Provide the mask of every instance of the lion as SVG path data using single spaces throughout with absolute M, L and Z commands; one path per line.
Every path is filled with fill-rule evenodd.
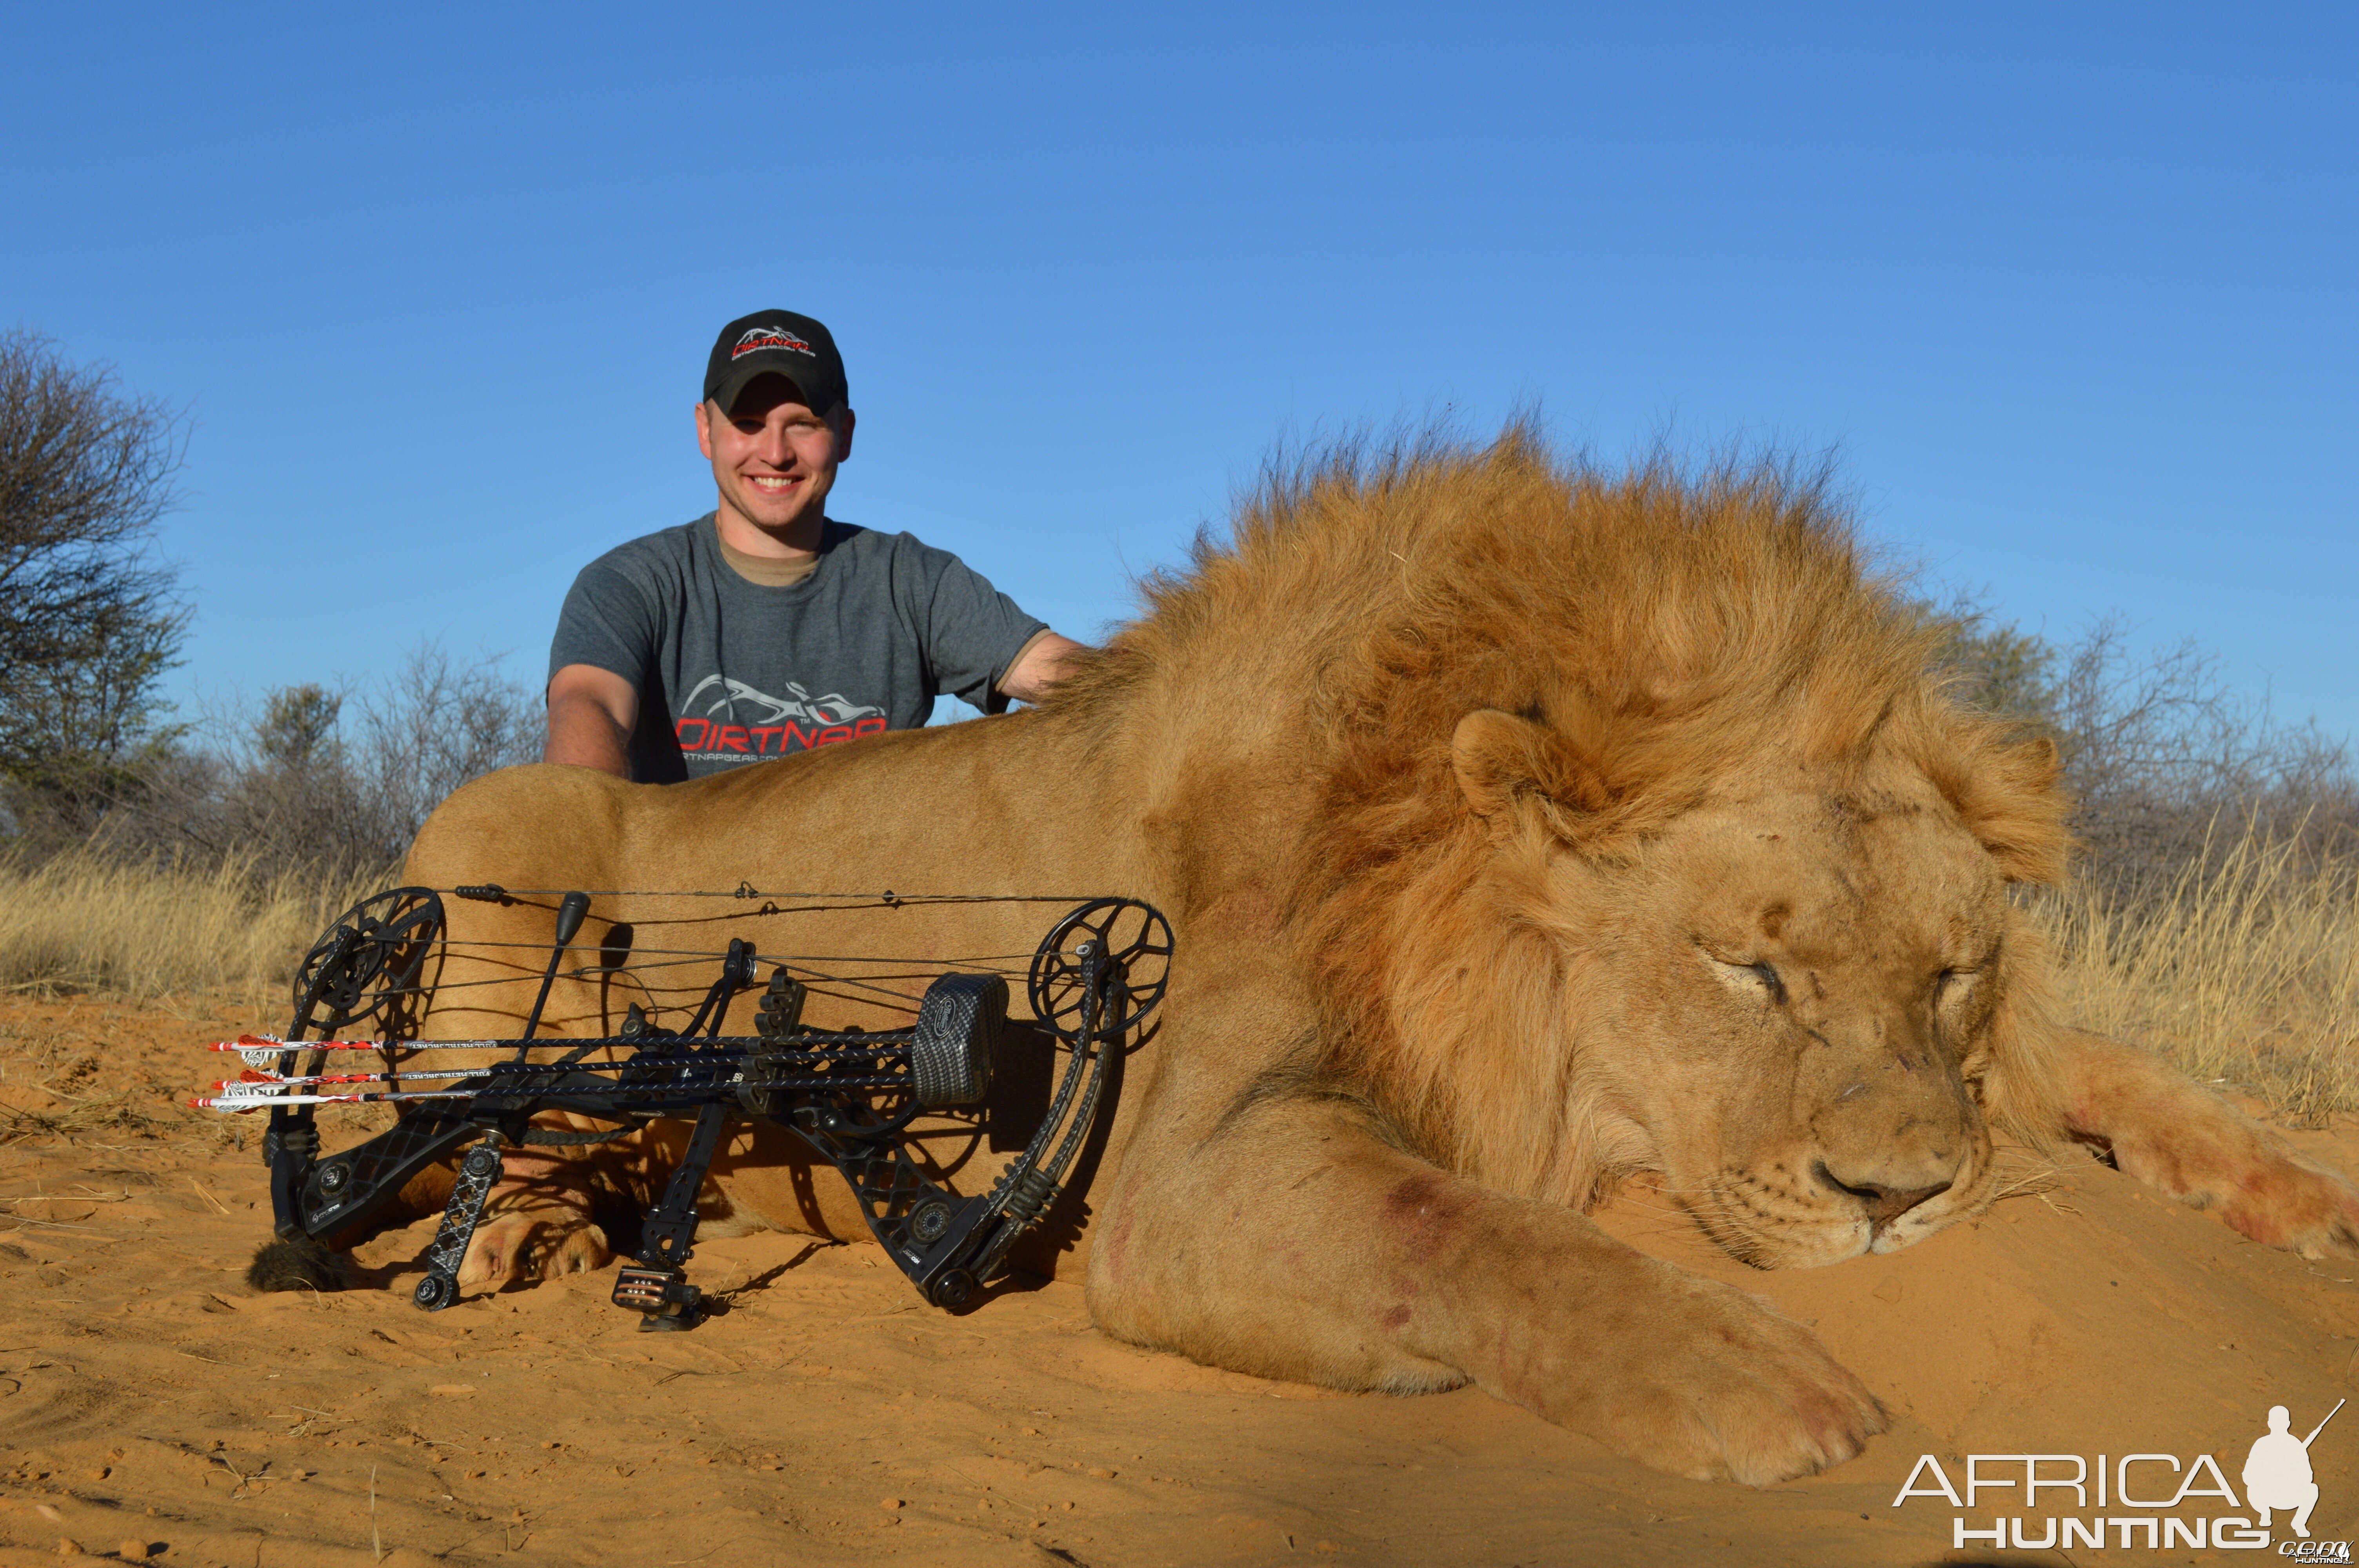
M 1327 461 L 1269 481 L 1185 569 L 1148 579 L 1145 608 L 1037 710 L 832 746 L 710 780 L 657 788 L 561 765 L 510 769 L 459 790 L 418 838 L 406 874 L 418 884 L 600 889 L 580 945 L 606 954 L 560 979 L 545 1033 L 610 1033 L 627 1006 L 679 1003 L 617 954 L 712 948 L 756 915 L 690 893 L 729 888 L 1130 894 L 1168 913 L 1179 946 L 1155 1030 L 1129 1054 L 1105 1139 L 1023 1261 L 1083 1280 L 1091 1319 L 1108 1335 L 1256 1375 L 1397 1394 L 1473 1384 L 1670 1473 L 1767 1485 L 1847 1461 L 1882 1427 L 1877 1400 L 1798 1322 L 1606 1237 L 1586 1212 L 1626 1177 L 1651 1172 L 1721 1249 L 1760 1269 L 1819 1266 L 1919 1243 L 1994 1200 L 1996 1140 L 2052 1151 L 2077 1143 L 2259 1241 L 2313 1256 L 2359 1251 L 2359 1192 L 2144 1051 L 2072 1030 L 2060 1015 L 2038 934 L 2009 891 L 2057 881 L 2071 847 L 2055 746 L 1959 704 L 1929 672 L 1926 635 L 1820 487 L 1775 467 L 1608 471 L 1559 460 L 1524 427 L 1490 443 Z M 518 1152 L 462 1276 L 475 1288 L 608 1260 L 597 1202 L 651 1201 L 685 1141 L 682 1126 L 591 1150 Z M 1028 952 L 1042 904 L 902 903 L 765 926 L 762 946 L 899 958 L 808 1015 L 835 1027 L 875 1026 L 959 956 Z M 782 1129 L 747 1124 L 723 1151 L 701 1203 L 710 1236 L 756 1227 L 864 1237 L 843 1185 Z M 451 954 L 428 1037 L 512 1032 L 531 1001 L 549 901 L 451 904 Z M 1003 1164 L 970 1121 L 936 1124 L 930 1160 L 958 1192 L 982 1191 Z

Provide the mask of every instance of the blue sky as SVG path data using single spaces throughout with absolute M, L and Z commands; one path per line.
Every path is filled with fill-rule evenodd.
M 2150 642 L 2200 636 L 2239 685 L 2341 734 L 2359 730 L 2354 631 L 2359 12 L 2349 5 L 997 7 L 10 7 L 0 63 L 0 323 L 32 327 L 193 412 L 188 504 L 165 533 L 200 611 L 181 684 L 237 690 L 386 668 L 419 636 L 498 653 L 536 677 L 565 586 L 592 555 L 712 505 L 689 422 L 704 354 L 722 320 L 772 305 L 826 319 L 845 349 L 861 436 L 832 510 L 953 548 L 1035 612 L 1082 638 L 1128 611 L 1133 574 L 1173 560 L 1276 443 L 1446 413 L 1478 435 L 1535 402 L 1562 437 L 1614 457 L 1656 438 L 1837 447 L 1875 540 L 2050 636 L 2118 611 Z

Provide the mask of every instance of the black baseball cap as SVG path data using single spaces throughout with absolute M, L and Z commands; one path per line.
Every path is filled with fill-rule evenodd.
M 752 380 L 766 373 L 782 374 L 796 385 L 813 412 L 823 415 L 845 401 L 848 392 L 842 359 L 828 328 L 810 317 L 786 310 L 764 310 L 740 318 L 723 328 L 712 351 L 704 382 L 704 396 L 728 412 Z

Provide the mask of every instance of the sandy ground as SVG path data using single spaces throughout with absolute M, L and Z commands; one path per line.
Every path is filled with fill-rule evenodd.
M 408 1303 L 430 1225 L 386 1235 L 362 1250 L 366 1283 L 343 1294 L 253 1295 L 241 1274 L 267 1222 L 258 1125 L 170 1109 L 213 1062 L 195 1045 L 258 1022 L 223 1006 L 138 1011 L 98 1003 L 0 1001 L 0 1564 L 109 1552 L 171 1564 L 712 1563 L 1458 1564 L 2073 1563 L 2214 1561 L 2178 1550 L 1952 1552 L 1953 1509 L 1940 1498 L 1893 1500 L 1924 1453 L 1962 1482 L 1965 1454 L 2213 1454 L 2232 1487 L 2273 1402 L 2304 1432 L 2351 1386 L 2359 1352 L 2359 1270 L 2267 1251 L 2089 1162 L 2033 1180 L 1984 1217 L 1899 1255 L 1794 1274 L 1756 1274 L 1717 1258 L 1660 1199 L 1628 1193 L 1601 1217 L 1636 1244 L 1760 1292 L 1815 1328 L 1889 1405 L 1894 1424 L 1864 1457 L 1829 1475 L 1765 1491 L 1666 1478 L 1474 1390 L 1409 1399 L 1346 1395 L 1227 1373 L 1114 1342 L 1090 1329 L 1076 1284 L 1011 1289 L 958 1318 L 927 1308 L 875 1249 L 762 1236 L 700 1246 L 692 1277 L 727 1292 L 729 1311 L 689 1336 L 649 1336 L 607 1301 L 611 1273 L 539 1284 L 425 1315 Z M 2359 1538 L 2359 1411 L 2347 1411 L 2315 1444 L 2318 1539 Z M 2359 1168 L 2359 1139 L 2331 1131 L 2298 1140 L 2347 1169 Z M 2002 1492 L 1971 1511 L 1974 1529 L 2010 1509 Z

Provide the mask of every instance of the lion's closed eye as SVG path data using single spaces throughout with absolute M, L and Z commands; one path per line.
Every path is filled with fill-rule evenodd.
M 1724 985 L 1779 1005 L 1787 1000 L 1787 989 L 1775 965 L 1767 960 L 1738 960 L 1715 957 L 1711 960 Z

